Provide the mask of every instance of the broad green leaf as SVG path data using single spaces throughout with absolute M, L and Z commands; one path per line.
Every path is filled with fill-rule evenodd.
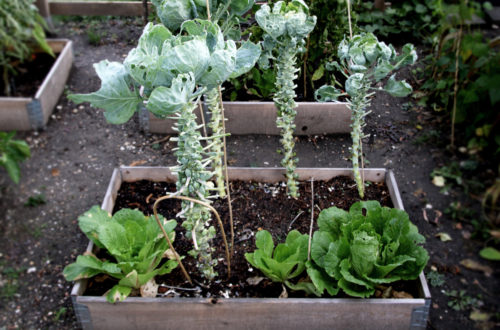
M 276 39 L 282 35 L 286 32 L 286 20 L 284 16 L 280 14 L 275 13 L 271 13 L 270 7 L 265 3 L 255 14 L 255 18 L 260 27 L 269 34 L 272 38 Z
M 115 285 L 106 293 L 106 300 L 111 303 L 115 303 L 117 301 L 122 301 L 125 299 L 130 295 L 132 288 L 127 286 Z
M 412 88 L 409 84 L 404 81 L 396 81 L 395 76 L 395 74 L 390 77 L 385 86 L 384 89 L 387 92 L 391 95 L 395 97 L 403 97 L 407 96 L 412 93 Z
M 182 74 L 173 79 L 171 87 L 167 87 L 161 86 L 154 89 L 149 98 L 146 108 L 153 113 L 156 117 L 164 118 L 177 112 L 192 101 L 195 84 L 194 74 L 190 73 L 188 74 Z
M 101 273 L 101 271 L 97 269 L 90 268 L 82 266 L 76 262 L 66 266 L 63 271 L 63 275 L 67 281 L 76 281 L 82 279 L 90 278 Z
M 271 235 L 268 231 L 264 230 L 260 231 L 256 234 L 256 245 L 258 249 L 262 250 L 265 256 L 272 257 L 272 255 L 274 248 L 274 243 Z
M 361 88 L 363 88 L 364 84 L 365 84 L 364 80 L 365 78 L 364 74 L 360 73 L 354 73 L 347 79 L 345 85 L 346 91 L 351 97 L 357 94 Z
M 334 239 L 338 239 L 341 233 L 340 226 L 345 223 L 348 223 L 350 219 L 349 213 L 339 208 L 335 207 L 330 207 L 330 208 L 322 210 L 319 215 L 317 221 L 320 231 L 327 232 L 331 234 Z
M 374 77 L 377 82 L 383 79 L 384 78 L 391 72 L 395 69 L 394 66 L 387 61 L 383 61 L 377 65 L 374 71 Z
M 331 234 L 327 232 L 323 231 L 315 231 L 313 237 L 311 247 L 311 256 L 315 263 L 321 267 L 325 267 L 324 260 L 325 257 L 328 252 L 330 245 L 333 241 Z
M 365 298 L 372 296 L 375 292 L 375 288 L 374 287 L 370 287 L 363 285 L 358 285 L 354 283 L 348 281 L 342 278 L 338 281 L 338 285 L 344 292 L 350 296 L 356 297 Z
M 333 86 L 329 85 L 323 85 L 315 91 L 315 100 L 319 102 L 330 102 L 337 101 L 339 97 L 345 95 L 345 93 L 343 93 L 338 89 Z
M 135 270 L 134 270 L 129 273 L 122 279 L 120 280 L 118 284 L 121 286 L 124 286 L 134 288 L 139 288 L 141 284 L 140 284 L 137 271 Z
M 322 63 L 315 71 L 311 79 L 313 80 L 311 81 L 316 81 L 322 78 L 324 75 L 325 68 L 324 67 Z
M 14 182 L 14 183 L 18 184 L 20 180 L 20 168 L 17 162 L 16 162 L 11 158 L 7 155 L 3 155 L 3 156 L 0 160 L 0 164 L 5 167 L 6 170 L 9 176 Z
M 180 74 L 193 74 L 196 80 L 200 78 L 205 72 L 209 64 L 210 58 L 210 53 L 206 43 L 202 37 L 195 37 L 195 39 L 189 40 L 176 45 L 170 48 L 164 48 L 162 55 L 164 56 L 165 60 L 162 65 L 162 68 L 170 71 L 174 76 Z
M 96 92 L 88 94 L 72 94 L 67 97 L 75 103 L 90 102 L 92 106 L 104 109 L 107 121 L 113 124 L 122 124 L 126 122 L 132 117 L 141 101 L 140 97 L 136 93 L 130 89 L 129 76 L 125 68 L 121 63 L 115 62 L 110 62 L 105 60 L 93 65 L 101 81 L 101 88 Z
M 395 66 L 396 68 L 400 68 L 404 66 L 413 64 L 417 61 L 418 57 L 415 48 L 412 44 L 405 44 L 402 49 L 401 55 L 397 56 L 396 56 L 395 60 L 396 64 Z
M 249 11 L 251 9 L 255 2 L 254 0 L 233 0 L 230 2 L 230 6 L 231 12 L 237 15 L 242 15 Z
M 369 275 L 372 271 L 375 264 L 379 256 L 379 240 L 375 237 L 364 231 L 358 231 L 360 232 L 355 232 L 353 241 L 351 243 L 351 262 L 354 269 L 359 275 Z
M 174 76 L 169 70 L 164 70 L 162 66 L 164 59 L 161 55 L 165 41 L 173 36 L 163 25 L 153 25 L 150 22 L 145 28 L 139 40 L 138 46 L 130 51 L 124 62 L 124 65 L 131 76 L 136 82 L 150 89 L 159 85 L 169 85 Z
M 111 254 L 116 257 L 119 262 L 122 261 L 131 256 L 132 249 L 131 248 L 130 243 L 127 238 L 125 229 L 122 226 L 115 222 L 108 222 L 102 225 L 98 229 L 98 235 L 100 241 L 108 251 Z
M 220 85 L 230 77 L 231 73 L 235 70 L 236 62 L 236 47 L 233 41 L 227 41 L 227 48 L 222 50 L 215 50 L 211 55 L 208 65 L 207 70 L 205 71 L 197 82 L 202 85 L 208 88 L 214 88 Z
M 308 261 L 306 264 L 307 273 L 309 276 L 320 295 L 323 294 L 324 290 L 327 290 L 328 294 L 332 296 L 336 295 L 338 293 L 339 289 L 336 281 L 330 276 L 320 267 L 316 266 L 313 262 Z
M 94 242 L 98 247 L 102 248 L 104 247 L 100 240 L 98 232 L 100 226 L 110 221 L 111 217 L 106 211 L 102 210 L 99 206 L 95 205 L 91 209 L 87 211 L 78 218 L 78 223 L 80 228 L 90 240 Z
M 195 18 L 193 14 L 193 3 L 189 0 L 152 0 L 152 2 L 155 6 L 157 14 L 161 21 L 166 27 L 172 31 L 178 30 L 183 22 L 190 19 Z
M 481 257 L 488 260 L 499 261 L 500 261 L 500 251 L 492 247 L 486 247 L 488 248 L 483 248 L 479 253 Z
M 244 41 L 241 45 L 237 50 L 236 55 L 236 60 L 235 67 L 233 71 L 230 76 L 230 78 L 235 78 L 251 70 L 255 65 L 261 54 L 261 49 L 260 44 L 255 44 L 249 41 Z

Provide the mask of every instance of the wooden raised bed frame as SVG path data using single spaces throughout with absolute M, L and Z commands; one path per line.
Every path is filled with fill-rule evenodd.
M 15 130 L 19 131 L 43 129 L 47 123 L 63 91 L 70 73 L 73 61 L 72 41 L 65 39 L 47 39 L 48 43 L 54 52 L 58 56 L 52 67 L 34 97 L 0 97 L 0 131 Z
M 344 298 L 291 298 L 287 299 L 269 298 L 231 298 L 227 299 L 199 298 L 151 298 L 129 297 L 125 301 L 113 304 L 107 303 L 105 297 L 83 296 L 86 286 L 86 280 L 76 281 L 71 294 L 75 312 L 83 329 L 164 329 L 168 328 L 185 329 L 316 329 L 425 329 L 430 305 L 430 294 L 423 272 L 418 279 L 419 297 L 412 299 L 366 299 Z M 176 181 L 168 167 L 122 167 L 114 170 L 110 183 L 102 204 L 104 210 L 111 212 L 121 183 L 141 180 L 162 181 Z M 235 180 L 251 180 L 259 182 L 275 182 L 282 181 L 285 170 L 278 168 L 229 168 L 229 177 Z M 386 181 L 393 203 L 396 208 L 403 209 L 402 201 L 392 172 L 384 169 L 364 169 L 364 175 L 367 180 L 377 182 Z M 296 171 L 300 180 L 326 180 L 339 175 L 352 176 L 352 169 L 300 168 Z M 93 251 L 92 241 L 86 251 Z
M 303 102 L 298 102 L 296 110 L 297 114 L 295 121 L 296 127 L 295 135 L 336 134 L 351 132 L 351 112 L 346 103 L 341 102 L 335 103 Z M 258 134 L 273 135 L 280 135 L 280 129 L 276 127 L 276 109 L 273 102 L 224 102 L 224 112 L 226 120 L 226 131 L 234 135 Z M 172 128 L 176 120 L 170 119 L 159 119 L 143 108 L 139 113 L 139 122 L 142 131 L 151 133 L 178 134 Z M 209 113 L 204 109 L 205 120 L 208 124 L 209 118 Z M 196 112 L 199 119 L 199 108 Z

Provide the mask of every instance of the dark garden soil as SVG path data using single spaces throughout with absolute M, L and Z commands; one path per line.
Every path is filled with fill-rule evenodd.
M 0 329 L 78 329 L 71 303 L 70 293 L 72 285 L 64 280 L 61 270 L 85 250 L 88 240 L 78 229 L 77 217 L 94 205 L 99 205 L 103 199 L 113 168 L 122 165 L 143 165 L 154 166 L 175 164 L 174 143 L 163 135 L 146 135 L 140 132 L 137 118 L 124 125 L 114 126 L 106 123 L 102 111 L 85 104 L 76 106 L 62 95 L 45 131 L 18 133 L 18 137 L 27 141 L 32 149 L 32 157 L 22 164 L 22 178 L 19 185 L 12 184 L 4 170 L 0 170 Z M 433 269 L 444 275 L 444 283 L 439 286 L 431 286 L 432 299 L 428 329 L 487 328 L 498 327 L 500 280 L 498 264 L 481 259 L 477 252 L 487 244 L 471 223 L 472 218 L 482 222 L 480 207 L 480 193 L 466 194 L 464 186 L 455 185 L 444 194 L 432 183 L 430 174 L 434 169 L 467 159 L 463 154 L 447 152 L 445 146 L 449 138 L 448 123 L 436 121 L 433 110 L 417 106 L 412 99 L 396 99 L 378 92 L 373 99 L 367 122 L 364 150 L 369 168 L 385 167 L 394 171 L 406 210 L 427 240 L 425 245 L 431 257 L 425 271 L 426 275 Z M 83 93 L 97 90 L 100 84 L 91 64 L 101 60 L 122 61 L 136 42 L 142 30 L 142 18 L 91 22 L 87 21 L 58 23 L 56 36 L 74 40 L 75 62 L 67 86 L 68 91 Z M 349 167 L 349 151 L 350 137 L 345 135 L 297 137 L 296 148 L 300 167 Z M 234 136 L 227 138 L 230 165 L 252 167 L 278 167 L 280 163 L 278 136 Z M 494 177 L 491 164 L 481 162 L 480 176 L 473 177 L 464 172 L 463 178 L 472 185 L 478 182 L 488 188 Z M 468 216 L 444 213 L 453 201 L 472 212 Z M 90 27 L 98 33 L 97 46 L 91 45 L 88 40 Z M 450 298 L 451 290 L 464 291 L 461 298 Z M 277 220 L 286 227 L 295 215 Z M 449 306 L 450 301 L 454 307 L 458 301 L 463 306 L 457 311 Z M 399 73 L 412 81 L 409 70 Z M 489 318 L 489 321 L 478 321 L 477 316 Z
M 29 60 L 16 66 L 18 74 L 10 76 L 9 84 L 12 97 L 33 97 L 43 82 L 43 81 L 50 70 L 57 57 L 52 57 L 51 55 L 44 53 L 34 53 Z M 4 96 L 5 85 L 3 79 L 0 82 L 0 96 Z

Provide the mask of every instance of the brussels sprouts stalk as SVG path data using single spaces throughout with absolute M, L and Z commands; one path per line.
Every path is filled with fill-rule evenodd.
M 182 190 L 182 195 L 194 198 L 206 203 L 210 203 L 209 198 L 212 185 L 209 180 L 213 173 L 207 170 L 204 164 L 206 160 L 202 158 L 203 152 L 203 148 L 200 142 L 202 138 L 198 128 L 194 111 L 196 107 L 196 103 L 187 103 L 182 107 L 177 115 L 176 127 L 179 132 L 179 136 L 172 139 L 177 140 L 178 148 L 176 153 L 178 165 L 172 169 L 177 174 L 178 178 L 176 186 L 178 191 Z M 185 219 L 182 225 L 187 231 L 186 236 L 194 241 L 195 248 L 188 253 L 198 260 L 197 266 L 205 278 L 209 280 L 213 279 L 217 274 L 213 268 L 217 262 L 211 258 L 214 250 L 210 245 L 210 241 L 215 237 L 215 230 L 213 226 L 209 226 L 211 219 L 211 215 L 209 210 L 201 205 L 192 203 L 187 201 L 183 201 L 181 213 Z
M 296 115 L 296 104 L 294 100 L 296 96 L 295 91 L 296 86 L 293 81 L 297 78 L 297 72 L 299 71 L 296 67 L 296 49 L 282 45 L 278 49 L 279 56 L 276 61 L 277 73 L 276 81 L 277 91 L 273 99 L 277 109 L 277 127 L 281 129 L 281 143 L 283 147 L 283 158 L 280 164 L 285 167 L 286 171 L 288 193 L 291 197 L 298 198 L 297 175 L 295 171 L 298 160 L 294 151 L 295 144 L 293 135 L 296 126 L 294 122 Z
M 294 120 L 296 115 L 294 98 L 296 86 L 293 81 L 297 78 L 296 58 L 298 53 L 304 51 L 305 40 L 316 24 L 316 16 L 308 16 L 309 10 L 306 4 L 300 0 L 296 0 L 288 3 L 281 1 L 276 2 L 271 9 L 266 3 L 256 12 L 256 19 L 259 25 L 265 31 L 263 45 L 264 51 L 259 61 L 260 67 L 269 68 L 269 60 L 273 60 L 277 71 L 276 83 L 277 91 L 273 99 L 277 109 L 277 125 L 281 130 L 281 139 L 283 158 L 281 165 L 286 168 L 288 195 L 294 198 L 298 197 L 297 177 L 295 170 L 298 160 L 294 151 L 294 140 L 293 135 L 295 128 Z
M 370 104 L 370 98 L 373 94 L 369 90 L 376 90 L 372 86 L 375 82 L 379 82 L 394 71 L 404 66 L 415 63 L 417 56 L 414 46 L 410 44 L 403 45 L 402 52 L 399 56 L 392 45 L 387 45 L 383 42 L 379 42 L 375 35 L 371 33 L 363 33 L 352 37 L 349 41 L 345 39 L 339 44 L 338 51 L 339 62 L 330 62 L 327 67 L 338 69 L 347 79 L 345 83 L 345 93 L 332 86 L 324 85 L 315 92 L 315 99 L 321 102 L 337 100 L 339 96 L 347 96 L 349 105 L 352 112 L 351 119 L 351 128 L 352 146 L 351 151 L 353 170 L 360 198 L 364 198 L 364 181 L 360 173 L 359 164 L 360 160 L 363 168 L 362 139 L 364 138 L 363 131 L 365 124 L 364 118 L 370 112 L 365 112 Z M 382 90 L 396 97 L 404 97 L 412 93 L 412 87 L 404 81 L 397 81 L 393 73 L 388 80 L 378 90 Z

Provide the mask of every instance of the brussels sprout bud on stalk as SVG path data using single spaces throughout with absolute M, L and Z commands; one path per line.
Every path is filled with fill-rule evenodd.
M 283 152 L 283 159 L 281 163 L 286 169 L 288 194 L 292 197 L 298 197 L 297 177 L 295 170 L 298 159 L 294 151 L 294 142 L 293 135 L 295 128 L 294 120 L 296 115 L 295 92 L 296 85 L 294 83 L 298 70 L 296 60 L 298 53 L 303 52 L 306 37 L 313 29 L 316 23 L 316 17 L 308 15 L 308 7 L 302 0 L 287 3 L 280 1 L 274 4 L 272 11 L 266 3 L 256 12 L 256 20 L 265 33 L 263 43 L 264 51 L 258 63 L 264 68 L 269 67 L 269 60 L 273 60 L 277 70 L 276 86 L 277 91 L 273 99 L 277 109 L 277 126 L 281 129 Z

